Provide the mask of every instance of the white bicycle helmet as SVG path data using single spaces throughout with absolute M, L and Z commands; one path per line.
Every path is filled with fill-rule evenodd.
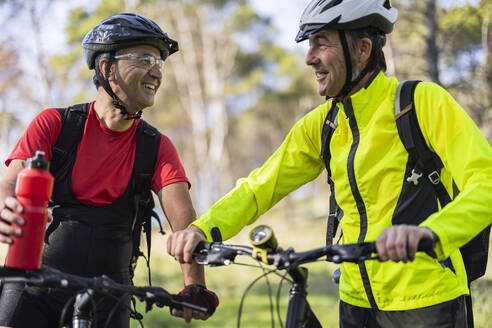
M 353 70 L 350 53 L 345 34 L 345 30 L 355 30 L 367 28 L 375 28 L 385 41 L 385 35 L 391 32 L 398 15 L 397 10 L 391 6 L 390 0 L 312 0 L 301 15 L 299 31 L 296 37 L 296 42 L 300 42 L 307 39 L 310 35 L 324 29 L 334 29 L 338 31 L 344 55 L 346 68 L 346 80 L 344 85 L 338 96 L 345 97 L 360 81 L 366 74 L 374 69 L 375 64 L 372 59 L 357 77 L 353 78 L 352 73 Z
M 398 15 L 397 10 L 391 6 L 390 0 L 312 0 L 305 9 L 301 16 L 299 28 L 299 32 L 296 37 L 297 42 L 307 39 L 309 35 L 323 28 L 329 28 L 345 30 L 351 30 L 369 27 L 373 27 L 377 28 L 386 34 L 391 32 Z

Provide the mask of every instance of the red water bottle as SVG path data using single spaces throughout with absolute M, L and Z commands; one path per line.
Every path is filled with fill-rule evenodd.
M 47 206 L 53 190 L 54 179 L 49 170 L 49 163 L 44 157 L 45 153 L 37 150 L 35 156 L 27 160 L 26 168 L 18 173 L 15 191 L 17 199 L 23 206 L 23 213 L 16 213 L 24 218 L 24 226 L 20 227 L 13 223 L 13 226 L 21 229 L 22 233 L 20 237 L 10 236 L 13 242 L 9 247 L 6 259 L 6 266 L 14 268 L 25 269 L 31 270 L 40 268 L 48 211 Z

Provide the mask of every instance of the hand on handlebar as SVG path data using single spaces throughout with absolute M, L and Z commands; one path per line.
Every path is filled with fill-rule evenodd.
M 168 237 L 167 242 L 167 250 L 170 255 L 175 258 L 175 260 L 181 263 L 193 263 L 192 255 L 196 247 L 200 241 L 206 241 L 205 236 L 201 229 L 195 226 L 191 226 L 183 230 L 177 231 L 173 233 Z
M 391 260 L 395 262 L 403 261 L 405 263 L 415 260 L 415 255 L 420 241 L 424 239 L 430 239 L 435 241 L 435 237 L 431 230 L 427 228 L 409 225 L 394 225 L 383 230 L 376 241 L 376 246 L 380 261 Z
M 201 285 L 195 284 L 191 284 L 193 285 L 188 285 L 177 295 L 184 300 L 183 301 L 200 306 L 207 308 L 207 313 L 202 313 L 197 311 L 193 311 L 189 309 L 184 309 L 183 311 L 175 309 L 172 309 L 172 316 L 183 317 L 188 324 L 193 319 L 207 320 L 215 311 L 219 304 L 219 300 L 217 296 L 214 292 L 209 290 L 205 287 Z

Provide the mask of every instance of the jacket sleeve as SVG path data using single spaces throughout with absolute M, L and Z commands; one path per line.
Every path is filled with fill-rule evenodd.
M 210 232 L 213 227 L 219 228 L 223 239 L 226 240 L 237 234 L 245 226 L 251 224 L 261 215 L 272 207 L 285 196 L 302 185 L 314 179 L 321 173 L 325 166 L 320 154 L 321 144 L 321 131 L 326 109 L 324 104 L 309 113 L 295 124 L 281 145 L 267 161 L 261 167 L 254 170 L 246 177 L 238 180 L 235 188 L 223 197 L 193 224 L 197 226 L 205 232 L 207 239 L 211 240 Z
M 440 211 L 435 213 L 425 220 L 421 225 L 431 228 L 439 238 L 436 249 L 439 259 L 444 259 L 469 241 L 492 222 L 492 148 L 473 121 L 460 106 L 444 89 L 433 83 L 422 83 L 416 88 L 415 105 L 419 122 L 428 146 L 440 156 L 445 168 L 452 176 L 460 192 L 457 197 Z

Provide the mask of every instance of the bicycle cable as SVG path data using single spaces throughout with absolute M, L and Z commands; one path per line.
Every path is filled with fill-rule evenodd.
M 138 321 L 140 328 L 144 328 L 144 326 L 142 322 L 143 318 L 143 315 L 137 311 L 136 304 L 136 300 L 134 296 L 130 298 L 131 305 L 130 307 L 130 318 L 132 318 Z M 133 309 L 131 309 L 132 305 L 133 307 Z
M 65 319 L 68 309 L 68 308 L 74 301 L 77 294 L 74 294 L 73 296 L 68 299 L 65 303 L 63 307 L 60 315 L 60 319 L 59 323 L 58 328 L 63 328 Z
M 281 288 L 284 280 L 290 280 L 288 279 L 287 278 L 288 272 L 285 272 L 282 276 L 277 289 L 276 301 L 276 305 L 277 315 L 279 320 L 280 326 L 282 328 L 284 327 L 283 322 L 281 318 L 280 311 L 280 300 Z
M 270 306 L 271 322 L 272 328 L 275 328 L 274 312 L 273 305 L 272 294 L 272 290 L 269 278 L 268 279 L 268 275 L 269 274 L 265 275 L 266 282 L 268 293 Z M 264 265 L 260 262 L 259 264 L 265 274 L 267 271 L 267 270 Z
M 130 293 L 124 293 L 119 299 L 113 307 L 110 312 L 107 318 L 105 323 L 104 328 L 108 328 L 111 320 L 113 316 L 120 307 L 125 300 L 125 299 L 129 299 L 130 295 Z M 130 309 L 131 311 L 131 308 Z
M 254 279 L 248 286 L 242 296 L 241 299 L 238 311 L 238 313 L 237 328 L 240 328 L 240 322 L 244 300 L 246 296 L 249 291 L 259 280 L 267 275 L 272 273 L 275 271 L 277 271 L 277 269 L 273 269 L 266 272 Z

